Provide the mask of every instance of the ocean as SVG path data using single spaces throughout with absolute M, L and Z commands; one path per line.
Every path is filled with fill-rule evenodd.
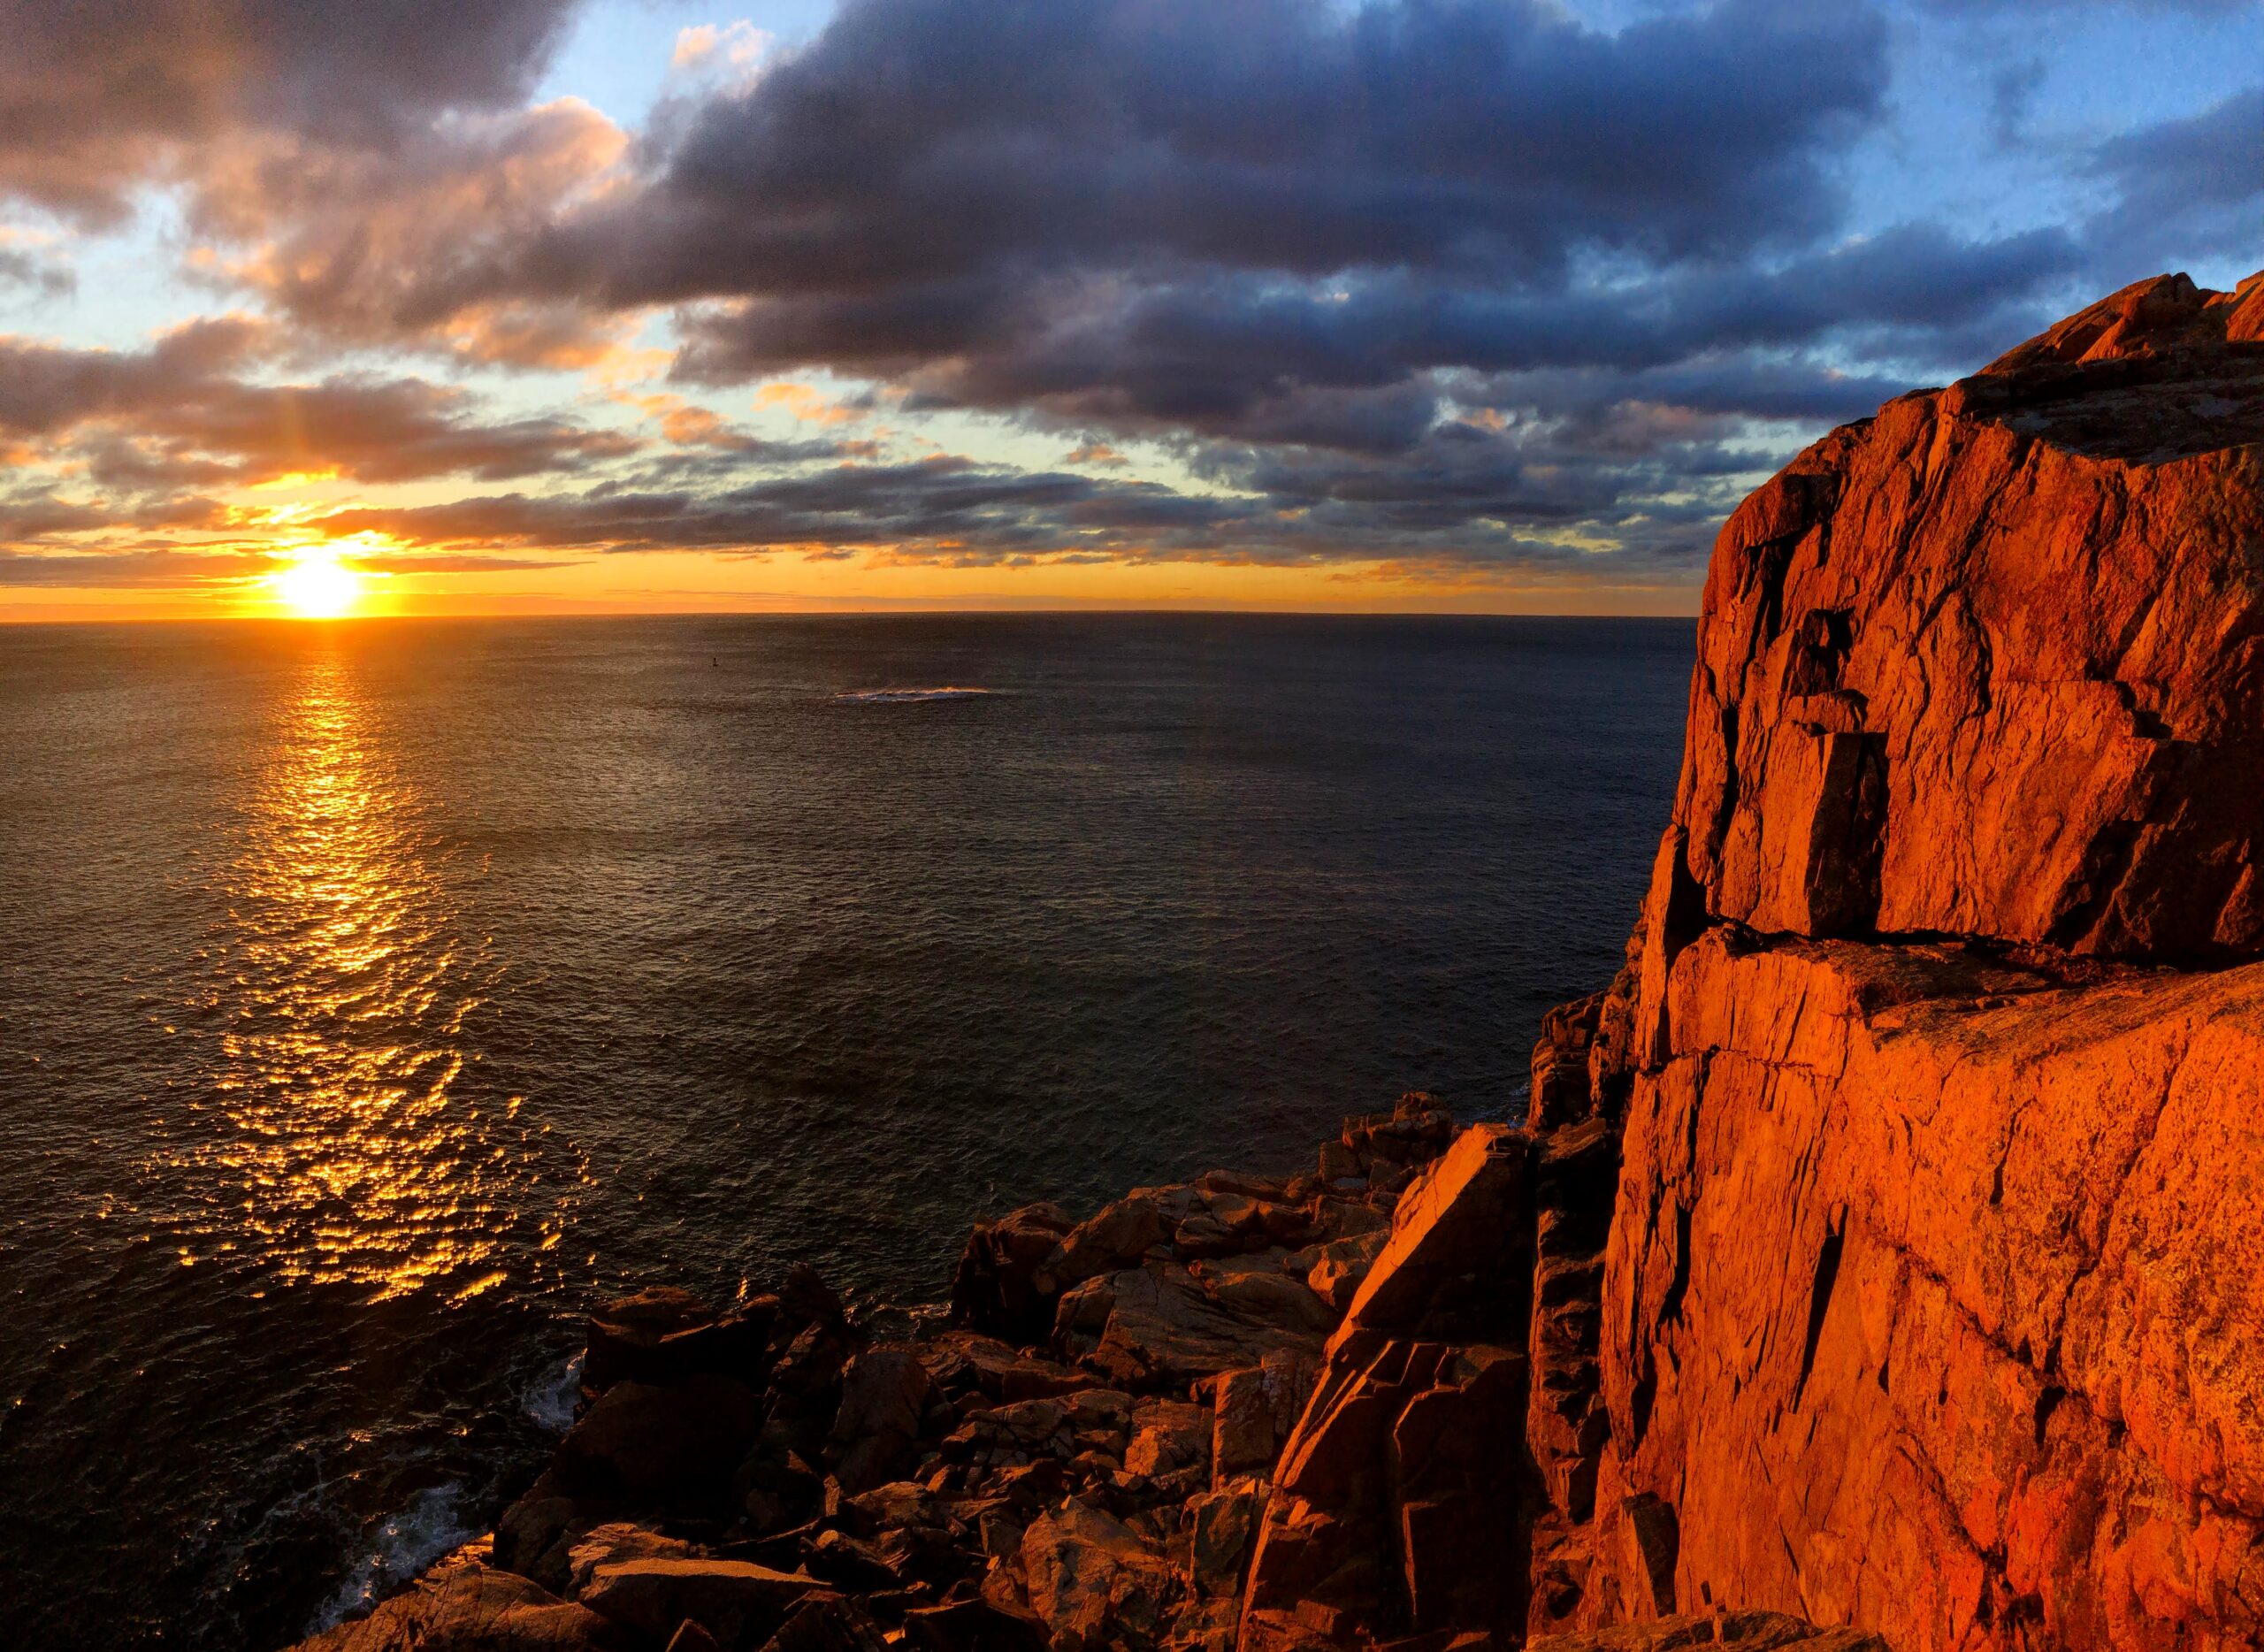
M 270 1649 L 352 1611 L 491 1519 L 569 1417 L 581 1313 L 620 1288 L 669 1281 L 730 1299 L 806 1258 L 865 1304 L 940 1299 L 968 1221 L 1043 1197 L 1083 1211 L 1128 1188 L 1218 1166 L 1298 1168 L 1340 1118 L 1427 1089 L 1465 1120 L 1518 1116 L 1540 1015 L 1616 968 L 1673 790 L 1693 642 L 1687 621 L 1015 616 L 151 624 L 0 628 L 0 1645 Z

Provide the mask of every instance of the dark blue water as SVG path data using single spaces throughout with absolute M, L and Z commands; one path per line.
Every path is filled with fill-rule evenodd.
M 1342 1115 L 1424 1087 L 1468 1118 L 1515 1113 L 1540 1013 L 1614 969 L 1671 798 L 1692 645 L 1687 623 L 1021 616 L 0 629 L 0 1645 L 269 1648 L 305 1633 L 492 1517 L 499 1488 L 543 1450 L 579 1310 L 623 1282 L 675 1280 L 727 1297 L 804 1258 L 868 1296 L 937 1297 L 972 1216 L 1044 1196 L 1079 1205 L 1216 1164 L 1290 1167 Z M 855 695 L 945 685 L 988 692 L 922 700 Z

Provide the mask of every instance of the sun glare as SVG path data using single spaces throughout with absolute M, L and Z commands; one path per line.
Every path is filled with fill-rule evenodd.
M 340 561 L 335 553 L 325 550 L 303 552 L 292 565 L 273 577 L 273 588 L 279 601 L 301 618 L 319 619 L 341 617 L 352 611 L 363 592 L 362 575 Z

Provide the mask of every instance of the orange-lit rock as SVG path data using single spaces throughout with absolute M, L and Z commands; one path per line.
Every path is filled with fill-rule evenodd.
M 1675 827 L 1683 834 L 1682 864 L 1711 914 L 1778 933 L 1987 936 L 2109 955 L 2176 958 L 2253 954 L 2264 948 L 2264 872 L 2258 869 L 2258 776 L 2264 768 L 2264 280 L 2210 294 L 2179 275 L 2129 287 L 1947 390 L 1908 394 L 1817 442 L 1742 504 L 1720 532 L 1706 588 Z
M 1666 1500 L 1679 1526 L 1672 1604 L 1772 1608 L 1878 1627 L 1896 1648 L 2248 1644 L 2264 1625 L 2264 965 L 2197 975 L 2130 971 L 2075 987 L 1947 947 L 1893 948 L 1792 940 L 1754 947 L 1717 929 L 1688 947 L 1672 970 L 1668 1059 L 1634 1082 L 1606 1282 L 1604 1385 L 1613 1421 L 1599 1497 L 1609 1518 L 1633 1494 Z M 1633 1593 L 1625 1541 L 1597 1543 L 1603 1593 Z

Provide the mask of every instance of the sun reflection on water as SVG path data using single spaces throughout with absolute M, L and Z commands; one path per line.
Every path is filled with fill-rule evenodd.
M 201 1154 L 241 1191 L 241 1205 L 205 1236 L 262 1259 L 280 1281 L 363 1285 L 377 1301 L 432 1287 L 466 1298 L 507 1280 L 504 1250 L 524 1216 L 524 1242 L 538 1250 L 555 1246 L 567 1213 L 561 1189 L 532 1197 L 544 1177 L 539 1133 L 517 1123 L 518 1097 L 478 1102 L 460 1086 L 472 1052 L 465 1028 L 497 981 L 498 963 L 482 940 L 463 934 L 448 886 L 452 854 L 424 800 L 399 769 L 342 651 L 310 656 L 294 697 L 279 714 L 268 756 L 242 805 L 240 847 L 222 873 L 230 910 L 216 947 L 209 1009 L 222 1020 L 215 1098 L 233 1127 Z M 554 1183 L 559 1143 L 547 1144 Z

